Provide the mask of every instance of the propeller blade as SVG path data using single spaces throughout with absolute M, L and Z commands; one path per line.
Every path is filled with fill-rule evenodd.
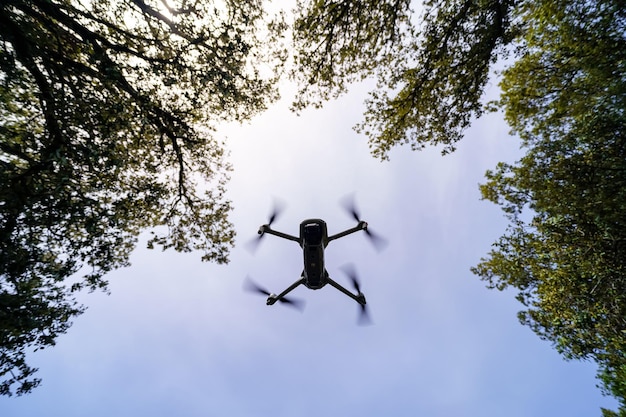
M 363 298 L 363 303 L 359 303 L 360 312 L 357 323 L 360 325 L 367 325 L 372 323 L 364 296 L 363 295 L 360 288 L 360 282 L 357 275 L 355 267 L 351 264 L 347 264 L 340 268 L 348 277 L 356 291 L 358 296 Z
M 273 207 L 268 218 L 268 222 L 259 229 L 258 236 L 249 240 L 245 245 L 246 249 L 251 253 L 254 254 L 258 248 L 261 242 L 265 235 L 266 234 L 260 231 L 263 226 L 269 226 L 277 220 L 285 209 L 285 203 L 280 200 L 275 198 L 273 203 Z
M 254 292 L 262 294 L 269 296 L 271 293 L 262 287 L 257 284 L 248 276 L 247 276 L 244 282 L 244 290 L 248 291 L 249 292 Z
M 351 277 L 351 279 L 353 286 L 355 289 L 357 293 L 357 294 L 361 294 L 359 282 L 356 278 L 357 277 Z
M 355 201 L 354 196 L 355 195 L 351 194 L 342 199 L 341 202 L 342 207 L 358 222 L 360 222 L 361 221 L 359 213 L 357 209 Z
M 248 276 L 247 276 L 244 282 L 244 290 L 251 292 L 258 293 L 268 296 L 272 295 L 270 292 L 256 283 Z M 282 297 L 276 301 L 278 301 L 291 307 L 295 308 L 300 311 L 302 311 L 304 307 L 304 300 Z
M 263 234 L 258 235 L 258 236 L 251 239 L 245 243 L 245 247 L 250 253 L 254 254 L 257 250 L 261 241 L 265 235 Z
M 386 248 L 387 244 L 388 246 L 388 241 L 384 238 L 378 234 L 372 231 L 368 228 L 365 229 L 366 236 L 367 236 L 374 247 L 379 252 Z
M 344 209 L 358 222 L 362 221 L 358 210 L 355 202 L 354 195 L 350 194 L 342 199 L 341 203 Z M 374 247 L 377 251 L 381 251 L 386 247 L 388 243 L 386 239 L 370 230 L 368 226 L 366 225 L 364 230 L 367 236 Z
M 276 221 L 279 216 L 281 215 L 285 208 L 285 203 L 281 200 L 275 198 L 273 203 L 273 207 L 271 212 L 268 218 L 268 222 L 267 225 L 269 226 Z
M 339 268 L 346 274 L 346 276 L 349 278 L 358 294 L 360 294 L 360 286 L 356 271 L 356 270 L 353 264 L 346 264 Z
M 300 311 L 303 311 L 304 307 L 304 302 L 303 300 L 290 298 L 283 297 L 279 299 L 278 300 L 278 301 L 284 304 L 286 304 Z
M 367 325 L 372 324 L 372 321 L 369 314 L 369 309 L 368 309 L 366 304 L 361 304 L 360 307 L 360 312 L 357 323 L 360 325 Z

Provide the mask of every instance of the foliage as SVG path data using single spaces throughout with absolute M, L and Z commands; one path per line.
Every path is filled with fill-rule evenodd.
M 347 83 L 376 75 L 379 85 L 369 98 L 364 120 L 356 128 L 368 136 L 373 155 L 385 160 L 394 146 L 408 143 L 414 150 L 429 145 L 440 145 L 445 153 L 453 150 L 472 120 L 487 110 L 503 110 L 513 132 L 521 138 L 527 154 L 515 164 L 501 164 L 487 175 L 487 183 L 481 187 L 483 197 L 501 205 L 510 220 L 510 228 L 494 245 L 492 252 L 473 270 L 493 288 L 514 287 L 527 310 L 520 313 L 520 320 L 570 359 L 593 359 L 600 365 L 599 377 L 606 392 L 622 400 L 621 416 L 625 414 L 624 368 L 626 361 L 626 140 L 625 136 L 626 10 L 621 0 L 449 0 L 425 1 L 418 25 L 412 20 L 409 2 L 385 0 L 363 2 L 343 1 L 313 1 L 295 24 L 297 56 L 296 77 L 303 86 L 295 108 L 320 103 L 313 98 L 327 99 L 343 92 Z M 503 67 L 500 100 L 486 104 L 482 97 L 495 63 Z
M 379 69 L 385 69 L 397 55 L 403 52 L 401 40 L 406 37 L 411 29 L 409 23 L 409 10 L 410 0 L 321 1 L 308 1 L 298 0 L 296 17 L 293 25 L 294 57 L 295 65 L 291 74 L 301 87 L 293 108 L 299 110 L 311 105 L 320 107 L 323 101 L 335 97 L 345 92 L 350 82 L 364 79 Z
M 357 126 L 357 131 L 367 134 L 373 155 L 382 159 L 388 159 L 388 152 L 398 144 L 410 144 L 413 149 L 420 149 L 429 144 L 442 144 L 446 153 L 452 150 L 473 118 L 483 113 L 483 106 L 480 100 L 488 79 L 490 68 L 514 37 L 515 31 L 511 21 L 511 9 L 516 1 L 510 0 L 469 0 L 425 1 L 421 28 L 416 30 L 410 18 L 410 1 L 372 0 L 365 2 L 341 1 L 315 1 L 309 9 L 302 8 L 304 16 L 296 20 L 297 78 L 304 86 L 296 104 L 297 108 L 316 102 L 310 98 L 313 92 L 325 100 L 344 91 L 347 83 L 377 74 L 379 86 L 369 97 L 364 121 Z
M 0 395 L 25 394 L 40 383 L 24 360 L 27 350 L 53 345 L 57 336 L 67 330 L 71 318 L 82 311 L 73 298 L 75 290 L 106 288 L 105 272 L 128 264 L 128 258 L 140 231 L 157 226 L 162 233 L 154 233 L 150 244 L 182 251 L 201 250 L 205 261 L 226 262 L 235 232 L 226 217 L 231 208 L 223 193 L 229 170 L 222 144 L 212 136 L 212 125 L 219 120 L 244 119 L 265 108 L 275 97 L 276 71 L 284 60 L 279 37 L 284 28 L 281 20 L 268 22 L 258 1 L 181 1 L 177 3 L 157 0 L 110 0 L 87 2 L 68 0 L 10 0 L 0 3 L 0 378 Z
M 626 114 L 626 13 L 618 2 L 552 2 L 544 7 L 527 6 L 523 9 L 522 18 L 532 23 L 525 34 L 526 48 L 524 53 L 504 74 L 500 104 L 513 131 L 519 135 L 528 152 L 516 165 L 502 164 L 487 174 L 488 182 L 481 187 L 483 197 L 501 205 L 512 223 L 507 232 L 500 238 L 489 255 L 473 270 L 493 288 L 513 287 L 519 290 L 518 298 L 528 309 L 520 313 L 520 320 L 543 338 L 551 342 L 568 359 L 594 359 L 600 366 L 600 378 L 607 392 L 618 397 L 622 403 L 621 413 L 625 413 L 624 370 L 626 366 Z
M 603 417 L 626 417 L 626 366 L 623 365 L 614 369 L 603 368 L 598 376 L 603 385 L 602 387 L 607 395 L 611 395 L 620 400 L 620 407 L 618 412 L 602 408 Z

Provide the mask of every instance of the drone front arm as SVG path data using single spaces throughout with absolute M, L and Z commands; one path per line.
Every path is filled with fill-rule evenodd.
M 300 239 L 297 237 L 281 232 L 271 229 L 269 225 L 264 225 L 259 228 L 258 234 L 262 234 L 266 233 L 274 235 L 285 239 L 294 241 L 299 243 L 300 245 Z
M 351 228 L 344 231 L 328 237 L 328 242 L 362 230 L 366 230 L 367 228 L 367 223 L 363 221 L 360 221 L 357 226 Z

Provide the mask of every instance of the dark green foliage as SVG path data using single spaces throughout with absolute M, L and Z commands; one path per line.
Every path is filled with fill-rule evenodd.
M 601 367 L 601 370 L 599 374 L 599 378 L 602 383 L 602 387 L 606 395 L 611 395 L 619 399 L 621 405 L 617 413 L 611 410 L 602 409 L 603 417 L 626 417 L 626 365 L 622 365 L 612 369 L 606 366 Z
M 183 251 L 202 250 L 204 260 L 226 263 L 235 232 L 226 217 L 231 208 L 223 194 L 230 167 L 224 158 L 222 145 L 210 133 L 215 121 L 248 118 L 276 98 L 274 73 L 268 77 L 253 68 L 281 66 L 284 55 L 275 39 L 283 28 L 281 22 L 266 24 L 262 10 L 256 1 L 226 2 L 226 7 L 209 1 L 182 1 L 175 9 L 160 1 L 118 0 L 81 3 L 70 0 L 11 0 L 0 3 L 0 376 L 3 380 L 0 394 L 26 393 L 38 384 L 24 358 L 28 349 L 50 346 L 82 309 L 73 301 L 74 290 L 106 288 L 104 273 L 127 264 L 139 232 L 160 225 L 149 244 Z
M 605 391 L 619 398 L 624 412 L 624 370 L 626 366 L 626 114 L 626 13 L 619 2 L 568 1 L 523 8 L 524 21 L 536 22 L 526 30 L 524 52 L 514 64 L 504 72 L 502 97 L 499 103 L 505 110 L 506 119 L 523 141 L 528 153 L 515 165 L 501 164 L 487 175 L 488 181 L 482 188 L 483 196 L 501 206 L 511 221 L 510 230 L 495 244 L 490 256 L 473 270 L 492 287 L 501 289 L 511 287 L 519 289 L 518 298 L 528 309 L 520 313 L 520 320 L 543 338 L 552 342 L 557 350 L 570 359 L 592 359 L 598 363 Z

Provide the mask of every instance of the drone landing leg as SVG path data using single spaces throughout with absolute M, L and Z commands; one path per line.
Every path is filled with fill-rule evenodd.
M 366 304 L 365 296 L 361 293 L 360 293 L 356 295 L 352 293 L 348 290 L 333 280 L 328 277 L 327 282 L 332 286 L 341 292 L 353 299 L 358 303 L 363 306 Z
M 286 301 L 282 299 L 285 296 L 290 292 L 300 285 L 304 283 L 304 278 L 301 278 L 301 279 L 295 282 L 281 293 L 279 295 L 275 295 L 271 294 L 268 298 L 266 304 L 268 305 L 272 305 L 276 303 L 276 301 Z

